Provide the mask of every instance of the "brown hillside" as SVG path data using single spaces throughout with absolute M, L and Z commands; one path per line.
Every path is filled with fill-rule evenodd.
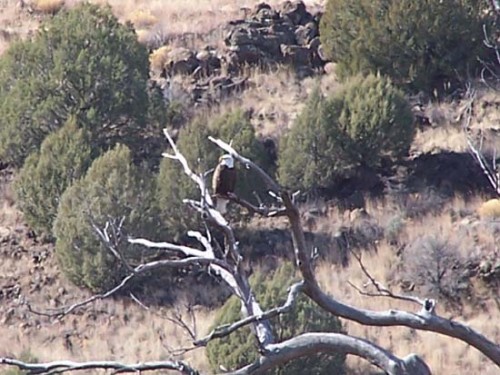
M 423 103 L 423 110 L 432 123 L 419 130 L 411 150 L 411 158 L 383 182 L 381 196 L 364 199 L 364 211 L 350 206 L 357 196 L 350 189 L 357 182 L 347 182 L 343 192 L 330 201 L 310 200 L 301 206 L 308 237 L 319 249 L 318 277 L 324 289 L 346 303 L 374 310 L 401 308 L 410 311 L 420 307 L 393 300 L 361 296 L 349 283 L 361 286 L 368 280 L 346 249 L 346 238 L 363 254 L 363 261 L 375 278 L 395 290 L 423 296 L 435 292 L 425 278 L 425 270 L 432 269 L 441 258 L 431 257 L 424 263 L 416 261 L 435 238 L 457 263 L 444 265 L 448 270 L 445 287 L 453 295 L 446 298 L 440 293 L 437 307 L 439 314 L 465 322 L 495 342 L 500 343 L 500 225 L 498 218 L 482 214 L 481 206 L 491 195 L 481 172 L 468 153 L 467 146 L 458 118 L 461 102 Z M 129 296 L 95 302 L 61 319 L 35 314 L 30 309 L 42 312 L 81 301 L 90 296 L 88 292 L 73 285 L 66 279 L 57 265 L 52 246 L 35 237 L 17 209 L 12 188 L 14 172 L 0 164 L 0 239 L 0 356 L 18 356 L 27 350 L 41 361 L 62 359 L 83 360 L 106 359 L 133 362 L 171 358 L 174 350 L 191 345 L 189 336 L 169 319 L 176 312 L 172 306 L 142 306 Z M 108 0 L 119 20 L 134 22 L 139 39 L 145 43 L 160 40 L 170 46 L 198 50 L 209 44 L 218 48 L 224 45 L 222 27 L 232 20 L 244 18 L 259 1 L 208 0 L 203 2 L 191 0 Z M 193 111 L 220 112 L 232 107 L 241 107 L 249 113 L 253 124 L 260 135 L 277 140 L 289 128 L 317 81 L 327 93 L 338 88 L 333 66 L 327 65 L 325 74 L 301 77 L 288 65 L 280 64 L 272 69 L 259 66 L 246 68 L 242 74 L 249 83 L 244 90 L 236 92 L 209 109 L 193 105 Z M 458 341 L 431 333 L 416 332 L 407 328 L 377 328 L 348 323 L 345 328 L 351 334 L 369 339 L 401 356 L 414 352 L 421 354 L 436 374 L 468 374 L 498 375 L 498 367 L 477 351 Z M 15 37 L 27 37 L 51 11 L 38 7 L 42 1 L 0 0 L 0 55 Z M 479 102 L 471 127 L 486 134 L 485 151 L 500 150 L 499 91 L 489 89 L 479 92 Z M 254 219 L 249 226 L 255 230 L 277 230 L 261 241 L 274 241 L 275 261 L 291 250 L 282 246 L 286 239 L 280 231 L 286 229 L 282 222 Z M 215 315 L 214 311 L 198 306 L 194 308 L 198 336 L 207 333 Z M 202 348 L 180 356 L 200 370 L 210 371 Z M 350 374 L 374 374 L 374 369 L 364 362 L 349 358 Z M 325 1 L 305 1 L 309 9 L 320 9 Z M 179 311 L 189 321 L 185 307 L 179 301 Z M 77 0 L 65 0 L 63 6 L 73 6 Z M 282 2 L 273 0 L 269 4 L 274 6 Z

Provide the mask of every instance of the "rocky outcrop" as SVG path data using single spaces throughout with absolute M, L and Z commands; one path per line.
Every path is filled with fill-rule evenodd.
M 302 1 L 287 1 L 275 9 L 265 3 L 258 4 L 242 19 L 230 21 L 224 28 L 225 37 L 224 39 L 225 47 L 219 50 L 208 45 L 197 52 L 186 48 L 174 48 L 168 51 L 160 72 L 153 71 L 154 75 L 161 77 L 160 85 L 171 98 L 176 75 L 183 77 L 182 86 L 183 97 L 198 103 L 213 103 L 221 100 L 248 85 L 248 79 L 239 77 L 247 66 L 259 66 L 264 68 L 282 64 L 292 67 L 302 76 L 310 75 L 317 71 L 322 71 L 325 61 L 321 52 L 321 45 L 319 37 L 319 26 L 320 14 L 311 15 Z
M 314 69 L 322 67 L 325 62 L 321 57 L 319 37 L 319 21 L 320 15 L 313 15 L 307 11 L 306 7 L 302 1 L 287 1 L 275 10 L 265 3 L 258 4 L 247 19 L 229 22 L 227 34 L 224 41 L 228 49 L 227 60 L 231 69 L 237 69 L 249 64 L 269 65 L 281 63 L 290 65 L 298 69 L 310 72 Z

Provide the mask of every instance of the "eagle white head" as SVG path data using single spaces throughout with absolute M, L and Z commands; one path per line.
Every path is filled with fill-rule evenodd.
M 226 167 L 231 169 L 234 168 L 234 158 L 229 154 L 224 154 L 226 155 L 222 155 L 219 160 L 220 160 L 220 164 L 226 166 Z

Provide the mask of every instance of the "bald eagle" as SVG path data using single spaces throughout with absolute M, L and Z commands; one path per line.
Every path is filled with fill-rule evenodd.
M 212 180 L 212 187 L 216 202 L 216 208 L 221 214 L 225 214 L 227 210 L 226 208 L 228 201 L 228 193 L 233 193 L 236 185 L 236 171 L 234 167 L 234 158 L 229 154 L 219 157 L 219 162 L 214 172 Z

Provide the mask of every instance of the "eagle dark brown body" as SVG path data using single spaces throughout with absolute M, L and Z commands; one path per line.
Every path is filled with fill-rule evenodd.
M 227 198 L 229 193 L 234 193 L 237 178 L 236 174 L 236 170 L 234 167 L 234 160 L 231 155 L 224 155 L 219 158 L 219 163 L 216 168 L 213 175 L 212 184 L 213 194 L 215 195 L 216 203 L 216 208 L 222 213 L 226 213 Z

